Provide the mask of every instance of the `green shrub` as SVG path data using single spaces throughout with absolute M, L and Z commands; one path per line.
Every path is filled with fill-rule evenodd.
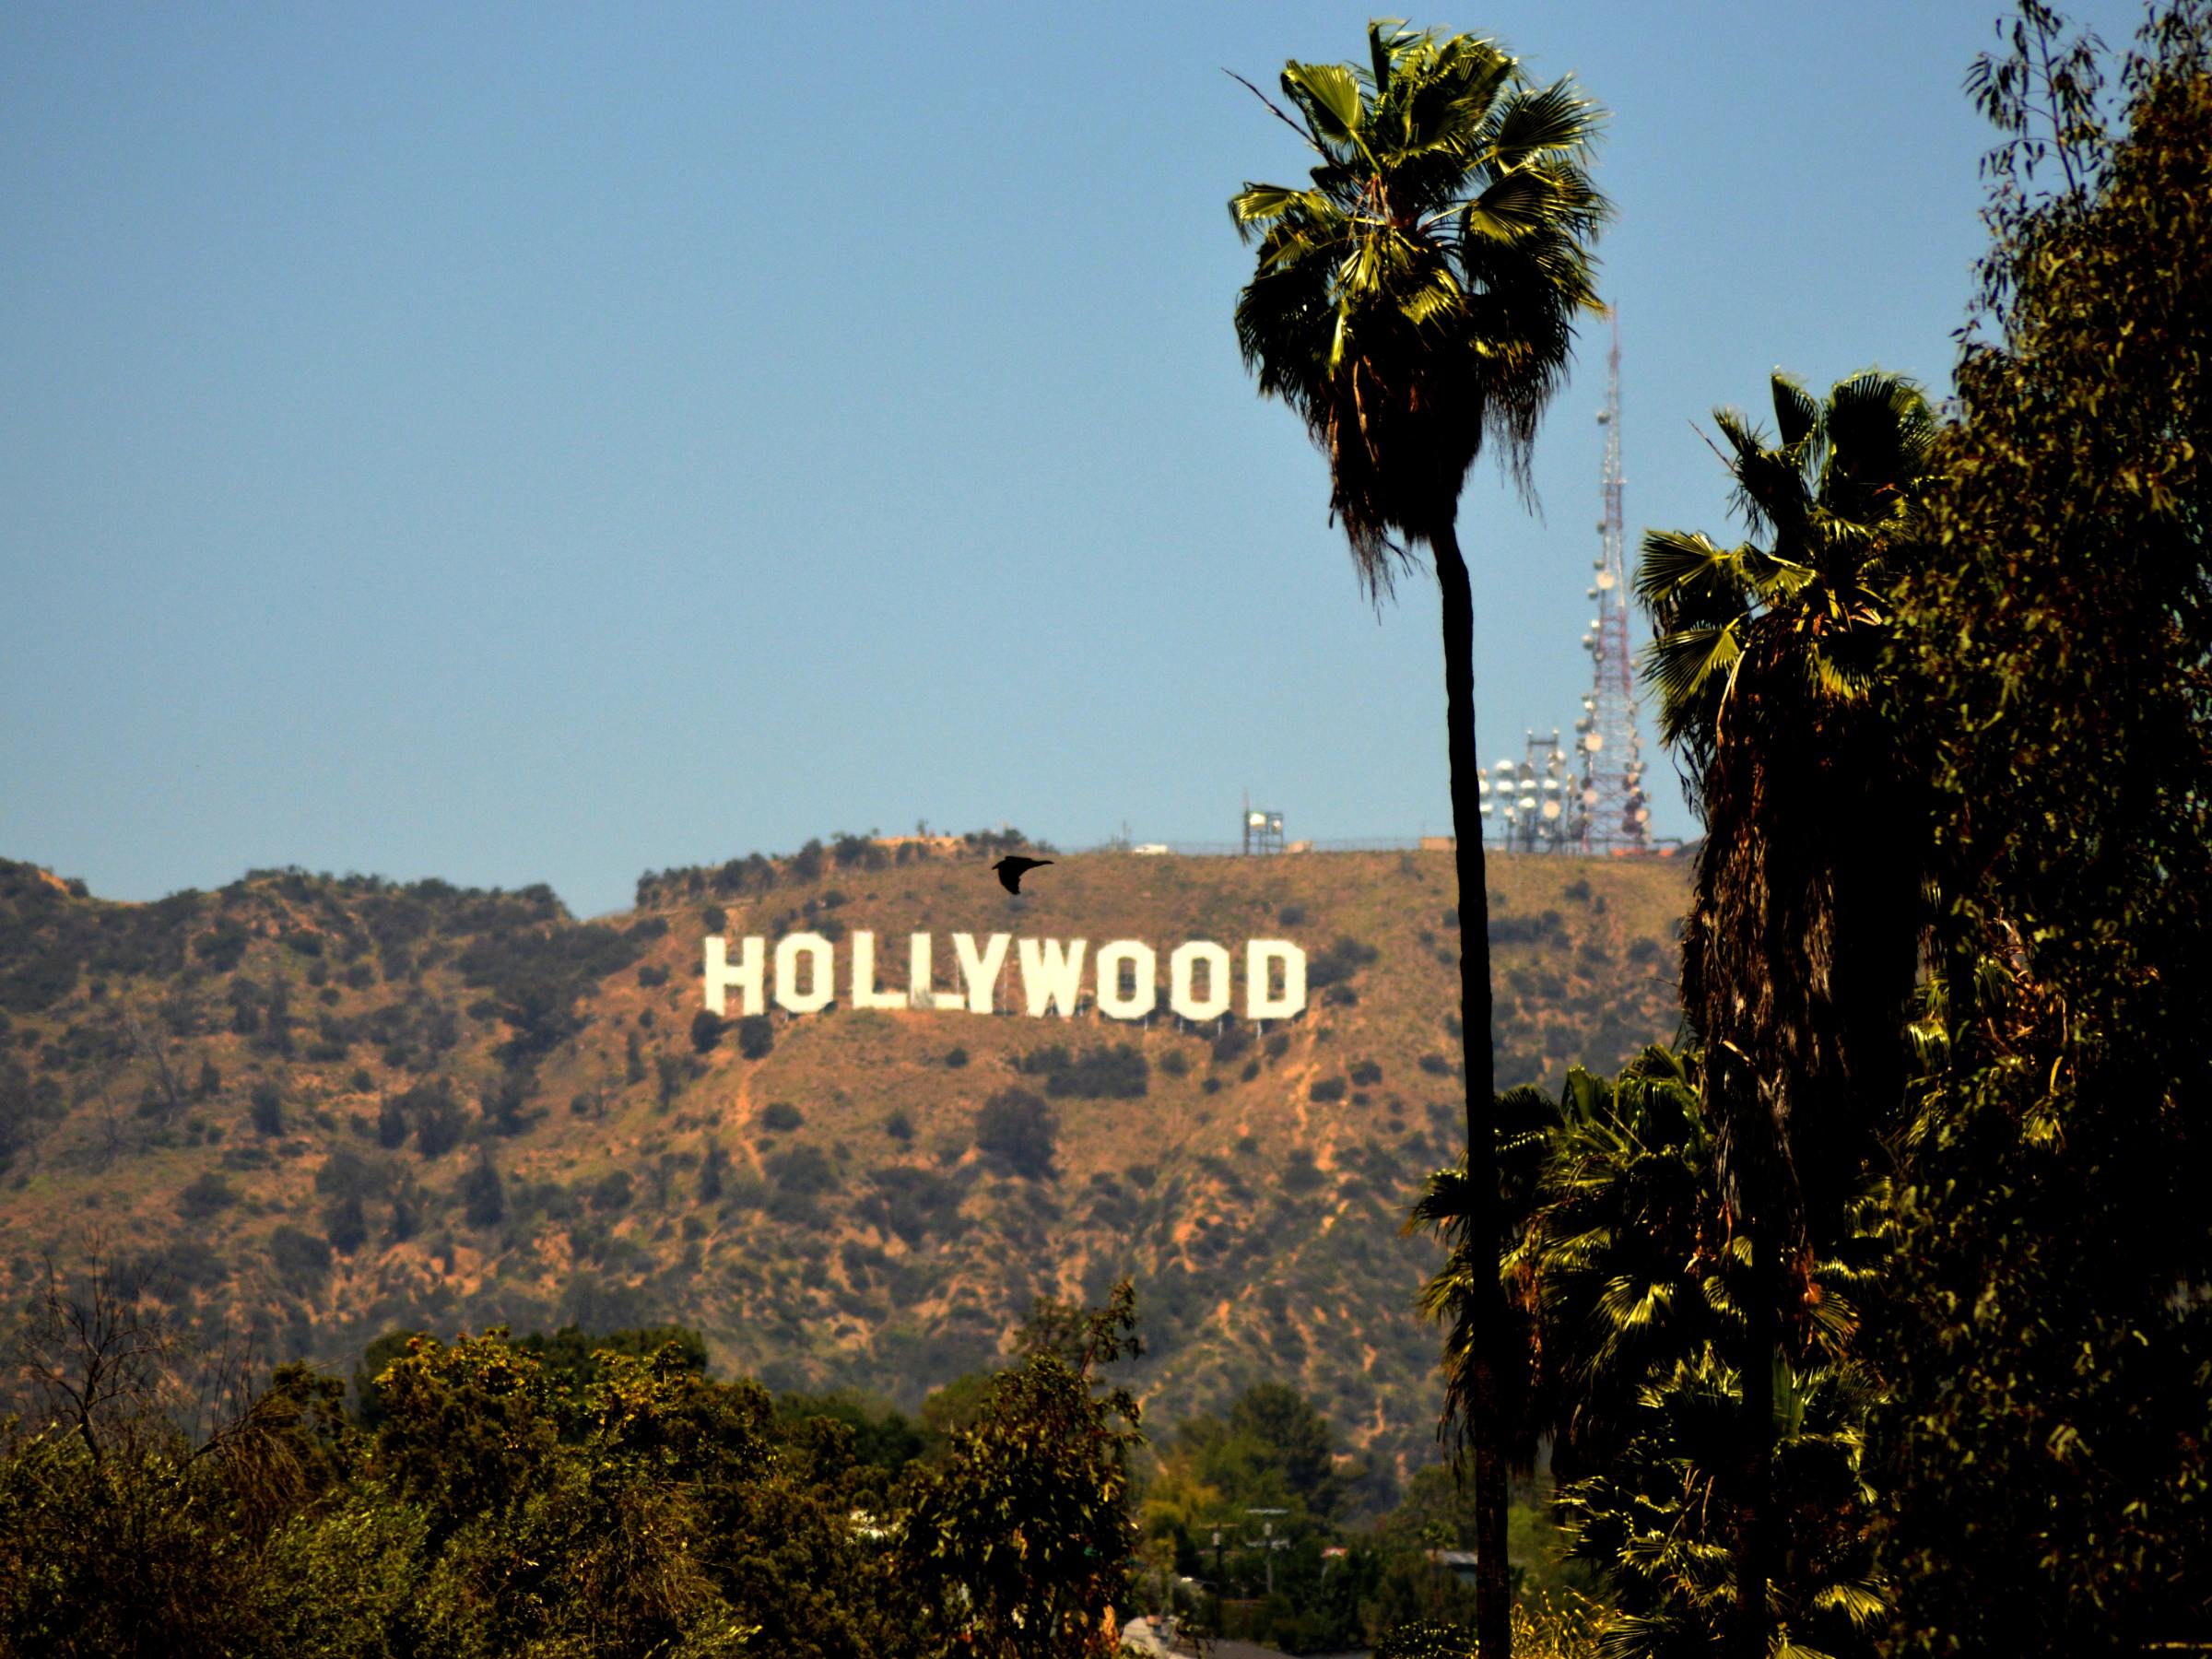
M 216 973 L 228 973 L 234 970 L 242 957 L 252 937 L 251 932 L 238 923 L 226 919 L 221 921 L 208 933 L 194 940 L 192 951 Z
M 283 1134 L 285 1127 L 280 1089 L 273 1082 L 265 1081 L 254 1084 L 250 1096 L 250 1117 L 255 1131 L 265 1136 L 273 1137 Z
M 725 1030 L 725 1021 L 709 1009 L 701 1008 L 695 1014 L 690 1030 L 690 1039 L 694 1050 L 702 1054 L 712 1052 L 720 1042 Z
M 181 1191 L 177 1204 L 180 1214 L 188 1220 L 206 1220 L 238 1203 L 241 1196 L 220 1174 L 210 1171 L 201 1175 Z
M 1379 953 L 1376 948 L 1347 936 L 1340 936 L 1326 949 L 1312 959 L 1308 963 L 1307 981 L 1310 989 L 1317 990 L 1347 982 L 1360 970 L 1378 959 Z
M 495 1228 L 503 1220 L 506 1209 L 503 1184 L 488 1147 L 479 1147 L 477 1160 L 463 1179 L 460 1189 L 464 1203 L 465 1220 L 468 1226 L 480 1229 Z
M 1141 1050 L 1130 1043 L 1120 1043 L 1109 1048 L 1094 1048 L 1073 1056 L 1064 1045 L 1055 1044 L 1023 1057 L 1018 1068 L 1027 1075 L 1044 1077 L 1047 1094 L 1055 1098 L 1106 1099 L 1137 1099 L 1148 1093 L 1149 1066 Z
M 400 1100 L 402 1108 L 413 1123 L 418 1150 L 425 1159 L 437 1159 L 460 1143 L 466 1124 L 464 1114 L 448 1080 L 438 1078 L 413 1088 Z
M 340 1255 L 350 1256 L 367 1241 L 368 1230 L 364 1206 L 360 1196 L 350 1194 L 332 1201 L 324 1213 L 324 1230 L 330 1248 Z
M 1027 1090 L 1012 1088 L 993 1095 L 977 1115 L 976 1147 L 1011 1172 L 1025 1179 L 1042 1180 L 1053 1175 L 1053 1161 L 1056 1152 L 1057 1119 L 1043 1100 Z
M 900 1237 L 912 1248 L 920 1246 L 931 1234 L 950 1238 L 963 1227 L 959 1213 L 964 1189 L 957 1175 L 892 1165 L 874 1171 L 868 1176 L 873 1191 L 857 1207 L 862 1219 Z
M 758 1061 L 766 1057 L 772 1051 L 774 1038 L 772 1024 L 767 1015 L 744 1016 L 737 1023 L 737 1039 L 740 1054 L 748 1061 Z
M 810 883 L 819 878 L 824 870 L 825 853 L 823 844 L 818 839 L 810 839 L 791 860 L 790 872 L 799 880 Z
M 827 1153 L 816 1147 L 801 1146 L 793 1147 L 766 1160 L 766 1168 L 770 1177 L 782 1193 L 809 1197 L 833 1190 L 839 1183 L 835 1165 Z
M 803 1112 L 794 1105 L 784 1101 L 772 1101 L 764 1108 L 760 1119 L 763 1128 L 772 1132 L 788 1132 L 799 1128 L 805 1121 Z
M 300 1292 L 320 1292 L 331 1271 L 331 1248 L 325 1240 L 288 1225 L 278 1225 L 270 1236 L 271 1257 L 277 1272 L 288 1287 Z

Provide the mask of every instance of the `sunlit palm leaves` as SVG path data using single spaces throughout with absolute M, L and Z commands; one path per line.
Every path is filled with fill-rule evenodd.
M 1734 1356 L 1741 1351 L 1751 1267 L 1746 1239 L 1729 1229 L 1714 1171 L 1698 1056 L 1653 1046 L 1610 1080 L 1573 1068 L 1557 1101 L 1524 1088 L 1500 1096 L 1497 1141 L 1512 1242 L 1499 1270 L 1529 1335 L 1523 1450 L 1547 1437 L 1574 1552 L 1604 1573 L 1615 1605 L 1604 1635 L 1607 1653 L 1647 1659 L 1709 1649 L 1735 1606 L 1736 1563 L 1730 1538 L 1742 1495 L 1744 1391 Z M 1858 1653 L 1887 1602 L 1868 1566 L 1862 1464 L 1878 1390 L 1853 1354 L 1860 1309 L 1879 1295 L 1892 1226 L 1880 1182 L 1859 1176 L 1839 1235 L 1809 1269 L 1809 1310 L 1770 1357 L 1773 1511 L 1789 1539 L 1771 1598 L 1784 1645 L 1806 1653 Z M 1462 1357 L 1477 1266 L 1463 1243 L 1468 1194 L 1461 1168 L 1433 1175 L 1408 1227 L 1440 1230 L 1455 1247 L 1422 1295 L 1425 1308 L 1453 1329 L 1448 1356 Z
M 1264 394 L 1279 396 L 1299 413 L 1332 464 L 1332 504 L 1371 593 L 1387 589 L 1406 542 L 1424 541 L 1452 523 L 1462 481 L 1487 438 L 1503 444 L 1505 461 L 1524 480 L 1538 414 L 1564 374 L 1575 312 L 1597 310 L 1588 243 L 1609 209 L 1584 171 L 1598 114 L 1568 81 L 1529 87 L 1513 59 L 1493 41 L 1371 25 L 1367 65 L 1290 63 L 1281 76 L 1285 118 L 1322 159 L 1303 188 L 1250 182 L 1230 203 L 1240 234 L 1260 240 L 1256 270 L 1235 309 L 1240 347 Z
M 1647 531 L 1635 587 L 1654 618 L 1655 638 L 1646 655 L 1644 675 L 1658 693 L 1662 738 L 1684 747 L 1701 771 L 1747 663 L 1766 664 L 1802 681 L 1806 703 L 1861 698 L 1871 681 L 1888 614 L 1886 554 L 1909 528 L 1921 485 L 1929 472 L 1936 428 L 1919 388 L 1901 377 L 1869 371 L 1837 383 L 1825 404 L 1817 404 L 1791 378 L 1776 373 L 1771 390 L 1778 431 L 1773 441 L 1733 409 L 1715 412 L 1715 423 L 1728 445 L 1735 506 L 1756 539 L 1724 549 L 1696 531 Z
M 1601 1651 L 1611 1659 L 1665 1659 L 1715 1651 L 1714 1632 L 1726 1628 L 1735 1599 L 1735 1557 L 1727 1545 L 1733 1482 L 1740 1466 L 1741 1379 L 1710 1343 L 1672 1363 L 1639 1392 L 1628 1436 L 1605 1468 L 1563 1485 L 1559 1504 L 1573 1556 L 1601 1569 L 1613 1594 L 1614 1606 L 1601 1629 Z M 1798 1368 L 1776 1361 L 1772 1383 L 1774 1511 L 1786 1535 L 1783 1572 L 1770 1586 L 1776 1658 L 1868 1654 L 1890 1606 L 1888 1587 L 1872 1571 L 1866 1528 L 1855 1522 L 1869 1496 L 1865 1476 L 1869 1426 L 1882 1399 L 1866 1371 L 1850 1362 L 1817 1359 Z

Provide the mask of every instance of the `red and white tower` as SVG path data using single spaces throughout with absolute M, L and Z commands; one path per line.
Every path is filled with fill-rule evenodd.
M 1594 682 L 1575 727 L 1580 760 L 1582 852 L 1595 853 L 1645 851 L 1649 845 L 1650 809 L 1644 789 L 1636 690 L 1636 666 L 1630 639 L 1630 597 L 1626 575 L 1621 454 L 1618 313 L 1614 313 L 1606 404 L 1597 418 L 1605 432 L 1599 555 L 1594 562 L 1594 583 L 1586 590 L 1595 612 L 1581 644 L 1593 657 Z

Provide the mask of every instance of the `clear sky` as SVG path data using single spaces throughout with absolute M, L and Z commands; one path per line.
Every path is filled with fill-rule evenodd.
M 1283 60 L 1355 56 L 1368 13 L 1329 5 L 118 6 L 72 0 L 0 14 L 0 848 L 135 900 L 276 864 L 511 887 L 547 880 L 582 914 L 624 906 L 640 870 L 790 848 L 829 831 L 1015 825 L 1059 842 L 1233 838 L 1241 792 L 1286 813 L 1294 838 L 1436 833 L 1449 825 L 1434 584 L 1416 580 L 1377 617 L 1326 520 L 1326 470 L 1288 412 L 1253 395 L 1229 321 L 1250 264 L 1223 205 L 1244 180 L 1298 181 L 1302 150 L 1222 69 L 1270 85 Z M 1500 36 L 1541 79 L 1571 71 L 1612 114 L 1598 178 L 1619 209 L 1601 250 L 1622 325 L 1628 525 L 1727 529 L 1722 472 L 1694 428 L 1720 402 L 1759 407 L 1777 365 L 1825 384 L 1870 362 L 1946 386 L 1981 233 L 1976 159 L 1990 139 L 1959 88 L 1995 0 L 1496 1 L 1414 20 Z M 1576 716 L 1598 500 L 1603 335 L 1593 335 L 1538 443 L 1539 522 L 1482 465 L 1462 505 L 1477 580 L 1478 710 L 1487 756 Z M 2108 0 L 2077 9 L 2119 44 L 2136 8 Z M 1658 830 L 1692 829 L 1662 763 Z

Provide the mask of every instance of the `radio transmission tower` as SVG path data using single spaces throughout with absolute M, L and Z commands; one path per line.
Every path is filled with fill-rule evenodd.
M 1616 312 L 1609 356 L 1606 405 L 1597 418 L 1605 432 L 1602 488 L 1601 551 L 1594 562 L 1594 582 L 1587 591 L 1596 611 L 1581 644 L 1593 657 L 1594 682 L 1575 727 L 1581 752 L 1582 849 L 1587 853 L 1641 852 L 1649 847 L 1650 811 L 1644 790 L 1634 664 L 1630 633 L 1630 601 L 1625 568 L 1619 395 L 1620 350 Z

